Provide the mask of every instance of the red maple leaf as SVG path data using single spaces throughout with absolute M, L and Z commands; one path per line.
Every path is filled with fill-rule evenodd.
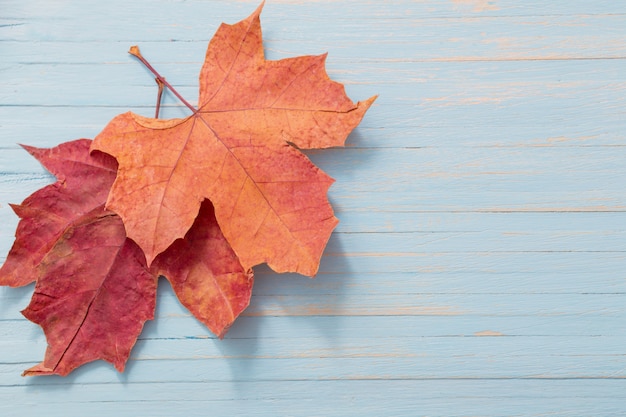
M 156 258 L 151 267 L 155 274 L 163 275 L 168 279 L 181 303 L 199 320 L 205 324 L 211 331 L 221 338 L 238 316 L 249 304 L 253 282 L 253 270 L 244 270 L 235 254 L 224 238 L 215 219 L 213 207 L 209 201 L 205 200 L 193 225 L 184 238 L 176 240 L 167 250 Z
M 104 359 L 122 371 L 145 321 L 152 318 L 155 306 L 156 280 L 159 274 L 166 275 L 179 299 L 201 321 L 220 337 L 248 305 L 253 282 L 252 272 L 243 269 L 219 229 L 210 202 L 205 202 L 199 216 L 185 238 L 177 241 L 161 255 L 150 272 L 147 267 L 144 255 L 139 247 L 127 237 L 120 217 L 104 208 L 104 202 L 115 177 L 116 162 L 113 158 L 99 152 L 89 153 L 91 140 L 83 139 L 65 143 L 51 149 L 25 148 L 57 176 L 58 181 L 36 192 L 19 205 L 14 206 L 16 213 L 22 217 L 17 229 L 16 240 L 2 270 L 2 285 L 22 285 L 37 281 L 30 305 L 22 312 L 28 319 L 42 326 L 48 342 L 44 362 L 26 371 L 24 375 L 67 374 L 80 365 L 98 359 Z
M 343 145 L 347 136 L 359 122 L 375 98 L 355 104 L 346 95 L 342 85 L 330 80 L 324 68 L 325 55 L 270 61 L 264 59 L 259 16 L 260 6 L 250 17 L 234 25 L 222 24 L 209 45 L 200 76 L 199 108 L 186 119 L 161 120 L 145 118 L 129 112 L 116 117 L 94 140 L 92 148 L 113 155 L 119 162 L 118 174 L 107 201 L 107 207 L 122 216 L 128 234 L 144 251 L 149 263 L 189 230 L 204 199 L 211 200 L 221 230 L 245 269 L 264 262 L 278 272 L 290 271 L 312 276 L 317 272 L 321 255 L 331 233 L 338 222 L 325 194 L 333 181 L 296 148 L 323 148 Z M 130 52 L 141 58 L 137 48 Z
M 42 326 L 48 341 L 44 362 L 26 371 L 24 375 L 56 374 L 65 375 L 82 364 L 101 358 L 113 363 L 117 369 L 122 370 L 145 321 L 153 317 L 156 289 L 156 277 L 148 271 L 143 254 L 135 243 L 127 239 L 121 219 L 111 211 L 105 210 L 104 201 L 115 178 L 116 162 L 110 156 L 98 152 L 89 155 L 90 139 L 82 139 L 61 144 L 51 149 L 24 147 L 49 170 L 56 175 L 58 180 L 31 195 L 20 205 L 12 206 L 21 219 L 17 229 L 15 242 L 0 272 L 0 284 L 15 286 L 37 281 L 30 305 L 22 312 L 26 318 Z
M 25 371 L 24 375 L 67 374 L 80 365 L 98 359 L 106 360 L 122 371 L 145 321 L 153 318 L 156 301 L 156 277 L 147 270 L 143 254 L 136 244 L 126 237 L 121 220 L 117 215 L 109 212 L 86 218 L 68 229 L 42 261 L 37 270 L 39 275 L 33 296 L 28 307 L 22 312 L 26 318 L 42 326 L 48 342 L 44 362 Z
M 114 158 L 99 152 L 89 155 L 88 150 L 91 142 L 88 138 L 65 143 L 51 149 L 41 149 L 28 146 L 22 146 L 58 179 L 56 183 L 49 185 L 34 193 L 19 205 L 10 205 L 21 219 L 16 230 L 16 239 L 0 271 L 0 285 L 23 286 L 35 281 L 37 277 L 36 267 L 66 230 L 85 216 L 101 214 L 104 210 L 104 203 L 116 175 L 117 164 Z M 85 184 L 88 184 L 88 192 L 85 192 Z

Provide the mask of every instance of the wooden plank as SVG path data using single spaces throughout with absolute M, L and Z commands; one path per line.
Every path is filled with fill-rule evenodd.
M 591 147 L 499 149 L 478 148 L 468 152 L 460 152 L 454 148 L 436 149 L 411 149 L 353 150 L 317 151 L 308 153 L 315 164 L 337 179 L 330 192 L 332 199 L 339 199 L 338 208 L 373 210 L 371 196 L 385 197 L 375 199 L 377 209 L 401 211 L 414 210 L 417 205 L 422 210 L 435 211 L 484 210 L 537 210 L 566 211 L 595 206 L 597 210 L 622 211 L 626 206 L 622 177 L 626 171 L 621 161 L 626 155 L 626 147 Z M 14 163 L 24 151 L 14 152 L 8 150 L 2 153 L 6 160 L 5 176 L 0 181 L 10 193 L 10 183 L 33 180 L 31 172 L 40 178 L 45 171 L 33 160 L 28 164 Z M 362 174 L 367 176 L 367 182 L 361 179 Z
M 493 416 L 511 415 L 511 410 L 524 410 L 529 415 L 578 415 L 600 413 L 604 416 L 620 416 L 622 408 L 621 385 L 618 380 L 588 380 L 585 388 L 573 380 L 513 380 L 498 380 L 336 381 L 319 381 L 314 392 L 307 381 L 263 382 L 236 381 L 228 383 L 205 380 L 200 383 L 175 384 L 156 394 L 155 383 L 138 384 L 126 381 L 122 384 L 78 384 L 64 391 L 67 395 L 55 395 L 46 406 L 46 411 L 55 416 L 89 407 L 91 416 L 107 416 L 108 410 L 123 416 L 130 409 L 140 409 L 147 414 L 158 416 L 166 415 L 165 410 L 177 410 L 182 413 L 192 414 L 202 410 L 221 415 L 230 414 L 252 416 L 281 415 L 288 411 L 291 416 L 324 416 L 335 415 L 358 416 L 369 413 L 373 415 L 428 415 L 465 416 L 470 415 Z M 48 385 L 34 385 L 29 388 L 32 395 L 17 407 L 10 400 L 20 393 L 20 387 L 4 388 L 0 409 L 5 416 L 19 416 L 42 405 L 36 401 L 42 393 L 61 388 Z M 511 398 L 512 392 L 523 393 Z M 452 393 L 464 393 L 455 397 Z
M 434 59 L 441 60 L 493 59 L 495 55 L 502 59 L 557 59 L 577 57 L 624 57 L 625 47 L 620 39 L 623 5 L 607 4 L 590 8 L 584 3 L 572 4 L 566 14 L 556 8 L 551 12 L 538 4 L 528 8 L 523 13 L 510 14 L 506 12 L 478 17 L 462 7 L 452 8 L 448 4 L 438 7 L 446 13 L 438 15 L 426 4 L 416 4 L 409 9 L 415 13 L 407 13 L 402 1 L 395 5 L 384 3 L 372 10 L 358 2 L 351 2 L 332 12 L 327 6 L 313 2 L 290 5 L 268 5 L 264 21 L 271 27 L 281 28 L 269 33 L 268 42 L 272 40 L 272 33 L 279 33 L 283 44 L 292 40 L 298 43 L 297 49 L 310 53 L 309 49 L 332 45 L 337 36 L 351 42 L 352 48 L 345 48 L 342 54 L 345 58 L 353 57 L 383 59 Z M 216 26 L 207 32 L 205 28 L 206 17 L 202 5 L 182 7 L 180 2 L 159 4 L 160 14 L 135 25 L 136 16 L 145 16 L 144 10 L 149 3 L 137 2 L 132 7 L 121 1 L 108 3 L 98 9 L 77 7 L 70 16 L 65 8 L 53 6 L 41 1 L 34 6 L 26 8 L 13 0 L 7 7 L 11 32 L 7 37 L 12 40 L 23 40 L 32 37 L 42 37 L 49 41 L 73 42 L 78 33 L 85 42 L 102 40 L 102 32 L 115 39 L 128 39 L 158 41 L 201 39 L 208 39 Z M 236 21 L 257 1 L 224 10 L 223 17 L 224 21 Z M 320 8 L 324 10 L 325 24 L 343 30 L 318 31 L 319 20 L 310 17 L 319 16 Z M 459 34 L 466 32 L 482 39 L 478 44 Z M 578 41 L 582 37 L 580 28 L 585 28 L 587 42 L 581 45 Z M 407 48 L 407 45 L 416 45 L 416 40 L 422 41 L 423 47 Z M 63 23 L 50 31 L 46 24 Z M 301 17 L 297 23 L 288 18 L 295 14 Z M 352 11 L 348 16 L 342 12 L 344 6 Z M 376 48 L 367 47 L 374 42 L 382 47 Z M 471 51 L 471 55 L 457 53 L 464 50 Z M 551 53 L 550 48 L 558 48 L 558 54 Z M 191 29 L 181 34 L 181 27 Z M 126 10 L 123 16 L 117 10 Z M 394 31 L 399 26 L 405 30 Z M 309 33 L 316 33 L 314 40 Z M 358 27 L 369 30 L 353 30 Z M 100 25 L 94 25 L 96 18 Z M 114 25 L 115 31 L 108 25 Z
M 619 110 L 625 102 L 624 95 L 620 93 L 620 74 L 624 73 L 626 60 L 594 61 L 554 61 L 436 64 L 424 64 L 417 67 L 413 64 L 372 65 L 355 72 L 347 64 L 335 65 L 337 76 L 343 81 L 361 83 L 348 86 L 352 96 L 362 99 L 385 90 L 358 130 L 374 129 L 375 135 L 360 135 L 349 141 L 350 146 L 362 147 L 491 146 L 563 146 L 622 145 L 618 132 L 624 129 L 625 122 Z M 107 79 L 97 76 L 100 65 L 77 65 L 57 64 L 53 73 L 45 64 L 28 66 L 19 72 L 20 76 L 0 112 L 7 120 L 7 137 L 32 138 L 29 143 L 38 146 L 47 146 L 60 140 L 95 136 L 112 116 L 129 109 L 151 116 L 156 90 L 151 78 L 121 50 L 120 54 L 128 61 L 125 65 L 106 65 Z M 174 76 L 184 95 L 193 101 L 196 95 L 198 65 L 160 65 L 166 74 Z M 186 113 L 170 96 L 166 101 L 171 116 L 183 117 Z M 133 103 L 118 103 L 123 91 L 130 91 Z M 32 120 L 38 120 L 52 130 L 35 129 Z M 71 95 L 61 93 L 66 87 L 75 89 L 80 93 Z M 46 83 L 38 82 L 42 68 L 46 69 Z M 593 123 L 594 117 L 601 117 L 605 124 L 598 126 Z M 66 138 L 58 136 L 66 127 L 71 133 Z M 598 72 L 597 78 L 588 78 L 588 72 Z M 184 66 L 190 68 L 183 74 L 177 75 Z M 612 106 L 593 105 L 610 101 Z M 564 127 L 559 120 L 569 120 Z

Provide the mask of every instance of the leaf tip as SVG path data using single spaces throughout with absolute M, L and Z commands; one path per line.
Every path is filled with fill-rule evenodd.
M 265 4 L 265 0 L 262 0 L 261 2 L 255 11 L 255 14 L 260 14 Z
M 32 146 L 19 143 L 18 144 L 18 145 L 28 152 L 31 155 L 37 159 L 39 159 L 38 156 L 42 151 L 43 149 Z
M 23 371 L 21 375 L 22 377 L 33 376 L 49 375 L 56 374 L 55 370 L 47 367 L 42 363 L 40 363 L 36 365 Z
M 19 211 L 22 206 L 23 205 L 12 203 L 7 204 L 9 205 L 14 212 L 19 218 Z
M 364 106 L 366 110 L 374 103 L 379 96 L 377 94 L 363 101 L 360 101 L 357 105 L 359 108 L 362 104 Z
M 355 107 L 351 110 L 358 112 L 357 113 L 359 116 L 359 122 L 372 105 L 376 100 L 378 97 L 378 95 L 375 95 L 367 99 L 357 102 Z
M 246 19 L 245 20 L 249 21 L 258 20 L 260 19 L 260 15 L 262 11 L 265 4 L 265 0 L 263 0 L 250 16 Z

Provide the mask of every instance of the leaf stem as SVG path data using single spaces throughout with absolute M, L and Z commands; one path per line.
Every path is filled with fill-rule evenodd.
M 157 100 L 155 112 L 155 119 L 158 119 L 159 117 L 160 108 L 162 97 L 164 87 L 164 83 L 159 78 L 155 78 L 155 80 L 158 86 Z
M 197 109 L 184 99 L 165 79 L 165 78 L 160 75 L 141 54 L 138 46 L 131 46 L 129 52 L 132 55 L 139 59 L 155 76 L 157 80 L 157 83 L 161 82 L 165 86 L 187 107 L 195 114 L 197 111 Z

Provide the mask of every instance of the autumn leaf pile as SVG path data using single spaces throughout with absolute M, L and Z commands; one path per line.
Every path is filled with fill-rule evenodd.
M 197 108 L 189 105 L 192 115 L 183 119 L 146 118 L 129 112 L 115 117 L 95 138 L 70 141 L 50 149 L 23 147 L 58 179 L 12 207 L 20 219 L 14 244 L 0 270 L 0 285 L 22 286 L 35 282 L 34 294 L 23 315 L 43 328 L 48 344 L 43 362 L 25 371 L 24 375 L 67 374 L 82 364 L 99 359 L 106 360 L 122 371 L 145 322 L 154 316 L 158 276 L 167 277 L 181 303 L 220 338 L 249 303 L 253 282 L 253 266 L 265 263 L 277 272 L 294 272 L 314 277 L 326 244 L 337 222 L 326 195 L 333 179 L 316 167 L 299 149 L 341 147 L 349 133 L 356 127 L 375 98 L 354 104 L 346 95 L 342 85 L 329 79 L 324 68 L 325 55 L 267 61 L 263 54 L 259 7 L 250 17 L 234 25 L 221 24 L 209 45 L 199 78 L 200 90 Z

